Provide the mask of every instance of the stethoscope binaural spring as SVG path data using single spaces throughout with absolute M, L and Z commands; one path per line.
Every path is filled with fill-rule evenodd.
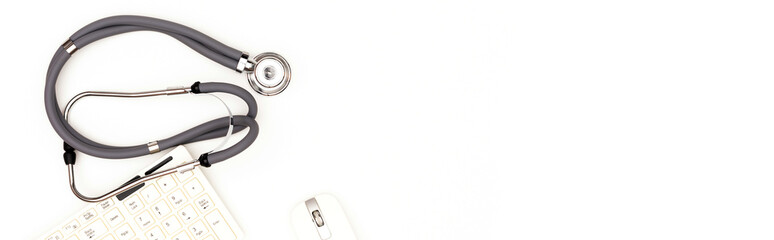
M 205 83 L 195 82 L 189 87 L 176 88 L 154 91 L 128 93 L 124 92 L 91 91 L 78 94 L 69 101 L 63 112 L 59 107 L 56 92 L 56 81 L 61 70 L 70 57 L 79 49 L 95 41 L 111 36 L 134 31 L 154 31 L 169 35 L 206 57 L 224 66 L 247 74 L 248 84 L 258 93 L 265 96 L 271 96 L 281 93 L 288 87 L 291 77 L 290 67 L 286 60 L 278 54 L 269 52 L 257 55 L 251 60 L 247 54 L 225 45 L 210 37 L 189 27 L 165 20 L 140 16 L 114 16 L 99 20 L 87 25 L 76 32 L 57 50 L 52 59 L 46 77 L 44 100 L 47 116 L 54 130 L 64 141 L 64 160 L 68 168 L 68 173 L 71 191 L 80 199 L 89 202 L 99 202 L 139 185 L 144 182 L 174 173 L 189 171 L 198 166 L 209 167 L 232 157 L 243 151 L 254 142 L 258 134 L 258 125 L 255 119 L 257 112 L 256 99 L 246 90 L 233 84 L 212 82 Z M 77 132 L 67 121 L 72 106 L 80 99 L 87 97 L 113 97 L 130 98 L 185 94 L 217 93 L 216 92 L 232 94 L 243 100 L 249 107 L 246 115 L 231 115 L 211 120 L 168 138 L 132 146 L 110 146 L 93 141 Z M 198 160 L 183 164 L 170 169 L 145 176 L 100 196 L 94 197 L 85 196 L 77 190 L 74 177 L 75 151 L 101 158 L 115 159 L 130 158 L 151 154 L 180 145 L 200 141 L 226 136 L 247 129 L 247 135 L 232 146 L 221 150 L 201 154 Z

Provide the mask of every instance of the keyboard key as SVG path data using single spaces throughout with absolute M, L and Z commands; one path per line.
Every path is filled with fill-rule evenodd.
M 216 239 L 211 235 L 208 236 L 204 239 L 202 240 L 218 240 Z
M 78 228 L 80 227 L 80 225 L 78 221 L 74 219 L 75 220 L 73 220 L 63 227 L 62 228 L 63 231 L 65 235 L 69 235 L 70 234 Z
M 158 226 L 156 226 L 150 230 L 145 234 L 148 240 L 160 240 L 165 239 L 165 236 L 161 230 Z
M 144 205 L 140 199 L 137 195 L 134 195 L 124 200 L 124 203 L 130 214 L 134 215 L 136 213 L 144 208 Z
M 92 208 L 90 208 L 90 209 L 80 215 L 79 218 L 81 221 L 82 222 L 86 223 L 90 220 L 97 216 L 96 214 L 97 214 L 95 210 Z
M 191 238 L 190 237 L 186 231 L 183 231 L 181 232 L 172 239 L 174 240 L 191 240 Z
M 171 233 L 170 234 L 177 231 L 178 230 L 182 227 L 179 221 L 176 216 L 170 216 L 170 217 L 162 221 L 162 225 L 167 232 L 167 233 Z
M 102 220 L 98 219 L 92 223 L 83 228 L 84 229 L 79 230 L 78 235 L 79 239 L 96 239 L 100 236 L 106 233 L 107 233 L 108 229 Z
M 52 234 L 48 237 L 47 236 L 46 240 L 62 240 L 64 239 L 61 233 L 61 232 L 58 231 Z
M 115 233 L 118 237 L 121 240 L 128 240 L 134 237 L 135 236 L 135 232 L 132 230 L 131 226 L 127 223 L 124 224 L 115 231 Z
M 206 216 L 205 219 L 217 237 L 221 240 L 234 240 L 237 238 L 236 233 L 234 233 L 232 229 L 225 220 L 221 214 L 220 210 L 216 210 Z
M 162 191 L 166 193 L 173 189 L 177 186 L 177 184 L 174 179 L 171 175 L 167 175 L 167 176 L 162 177 L 158 180 L 157 181 L 158 186 L 160 187 Z
M 209 231 L 205 225 L 201 220 L 200 220 L 188 227 L 188 230 L 197 238 L 195 239 L 200 239 L 204 237 L 208 232 Z
M 194 179 L 185 185 L 185 188 L 189 196 L 193 197 L 196 196 L 204 190 L 201 185 L 198 179 Z
M 114 203 L 112 199 L 108 199 L 104 201 L 99 203 L 97 209 L 100 211 L 98 212 L 103 212 L 114 205 Z
M 142 229 L 146 228 L 150 226 L 155 222 L 153 218 L 149 212 L 148 211 L 144 211 L 134 218 L 136 222 L 138 226 L 139 225 L 141 229 Z
M 149 185 L 144 188 L 144 189 L 140 191 L 144 199 L 149 203 L 154 201 L 160 197 L 160 193 L 154 185 L 156 184 L 149 184 Z
M 214 204 L 210 198 L 206 193 L 205 195 L 204 195 L 195 201 L 195 204 L 199 209 L 202 213 L 205 213 L 212 209 Z
M 181 174 L 182 173 L 179 173 L 175 174 L 180 182 L 182 182 L 186 180 L 192 176 L 193 176 L 193 172 L 191 171 L 187 171 Z
M 110 234 L 108 235 L 101 240 L 116 240 L 114 236 L 111 235 L 113 234 Z
M 194 220 L 198 215 L 191 205 L 190 204 L 188 205 L 178 212 L 178 214 L 185 224 L 187 224 Z
M 172 204 L 176 209 L 182 206 L 187 200 L 187 199 L 183 193 L 182 190 L 178 189 L 168 196 L 168 198 Z
M 170 213 L 171 211 L 168 205 L 165 200 L 162 200 L 160 201 L 152 207 L 151 206 L 151 211 L 154 212 L 154 213 L 158 219 L 160 219 Z
M 73 235 L 68 238 L 65 240 L 80 240 L 76 237 L 78 236 Z
M 114 208 L 106 214 L 105 214 L 104 218 L 107 219 L 108 224 L 112 227 L 116 226 L 124 221 L 124 216 L 123 216 L 118 208 Z

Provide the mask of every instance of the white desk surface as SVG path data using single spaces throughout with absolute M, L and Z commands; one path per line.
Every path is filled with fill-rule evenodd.
M 774 141 L 774 36 L 770 4 L 693 1 L 650 1 L 639 3 L 554 1 L 534 3 L 387 1 L 376 3 L 353 1 L 281 1 L 226 3 L 204 2 L 126 1 L 117 3 L 58 1 L 49 3 L 18 2 L 2 8 L 2 110 L 3 160 L 0 228 L 4 239 L 31 239 L 59 223 L 85 205 L 69 193 L 60 140 L 44 115 L 43 90 L 45 71 L 56 48 L 77 29 L 104 16 L 134 14 L 163 18 L 191 26 L 233 47 L 255 54 L 270 50 L 284 55 L 292 64 L 293 80 L 287 91 L 276 97 L 258 96 L 260 136 L 246 152 L 204 171 L 250 239 L 294 239 L 289 220 L 291 207 L 315 193 L 328 192 L 338 195 L 360 239 L 771 239 L 774 235 L 773 151 Z M 62 103 L 79 92 L 90 90 L 141 91 L 188 85 L 196 81 L 223 81 L 249 88 L 243 76 L 210 61 L 172 39 L 159 33 L 139 32 L 102 40 L 76 52 L 59 79 L 58 92 Z M 180 96 L 138 100 L 90 99 L 75 108 L 72 122 L 83 134 L 104 143 L 122 145 L 143 143 L 163 138 L 225 113 L 218 103 L 207 97 Z M 95 195 L 119 184 L 159 155 L 116 161 L 99 160 L 79 154 L 77 170 L 82 190 Z M 188 145 L 196 155 L 216 145 L 216 140 Z M 226 98 L 235 111 L 245 113 L 245 107 L 234 98 Z

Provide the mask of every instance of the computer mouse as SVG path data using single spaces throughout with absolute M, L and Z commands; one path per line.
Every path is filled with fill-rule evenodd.
M 322 194 L 306 200 L 295 207 L 292 212 L 291 220 L 297 236 L 299 240 L 357 240 L 349 222 L 341 206 L 336 198 L 329 194 Z

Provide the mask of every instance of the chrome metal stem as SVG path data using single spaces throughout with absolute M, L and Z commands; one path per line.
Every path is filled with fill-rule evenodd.
M 69 114 L 74 104 L 79 100 L 86 97 L 96 96 L 97 97 L 110 97 L 133 98 L 138 98 L 155 96 L 168 95 L 174 95 L 190 93 L 191 89 L 187 87 L 183 88 L 173 88 L 169 89 L 152 91 L 136 92 L 120 92 L 98 91 L 89 91 L 80 93 L 75 96 L 69 101 L 65 107 L 64 114 L 65 120 L 68 120 Z
M 123 192 L 139 185 L 147 181 L 175 173 L 189 171 L 201 164 L 197 161 L 183 164 L 171 169 L 144 176 L 137 180 L 124 186 L 115 189 L 103 195 L 96 197 L 85 196 L 78 191 L 76 187 L 74 172 L 74 166 L 68 163 L 68 172 L 70 187 L 73 193 L 80 199 L 87 202 L 98 202 L 103 201 Z M 171 88 L 169 89 L 152 91 L 136 92 L 118 92 L 96 91 L 89 91 L 78 94 L 71 99 L 67 104 L 63 113 L 65 120 L 69 120 L 69 115 L 72 108 L 77 101 L 86 97 L 94 96 L 101 97 L 111 97 L 134 98 L 149 97 L 153 96 L 187 94 L 191 92 L 191 88 Z M 153 153 L 158 151 L 158 145 L 155 141 L 148 144 L 149 148 L 149 152 Z
M 75 181 L 74 170 L 74 166 L 68 164 L 68 172 L 70 187 L 73 193 L 80 199 L 87 202 L 100 202 L 110 198 L 125 191 L 135 187 L 147 181 L 159 178 L 163 176 L 169 175 L 175 173 L 181 173 L 192 170 L 196 167 L 201 165 L 198 161 L 194 161 L 189 163 L 183 164 L 171 169 L 159 172 L 144 176 L 139 179 L 124 186 L 115 189 L 103 195 L 96 197 L 92 197 L 86 196 L 82 194 L 77 190 Z

